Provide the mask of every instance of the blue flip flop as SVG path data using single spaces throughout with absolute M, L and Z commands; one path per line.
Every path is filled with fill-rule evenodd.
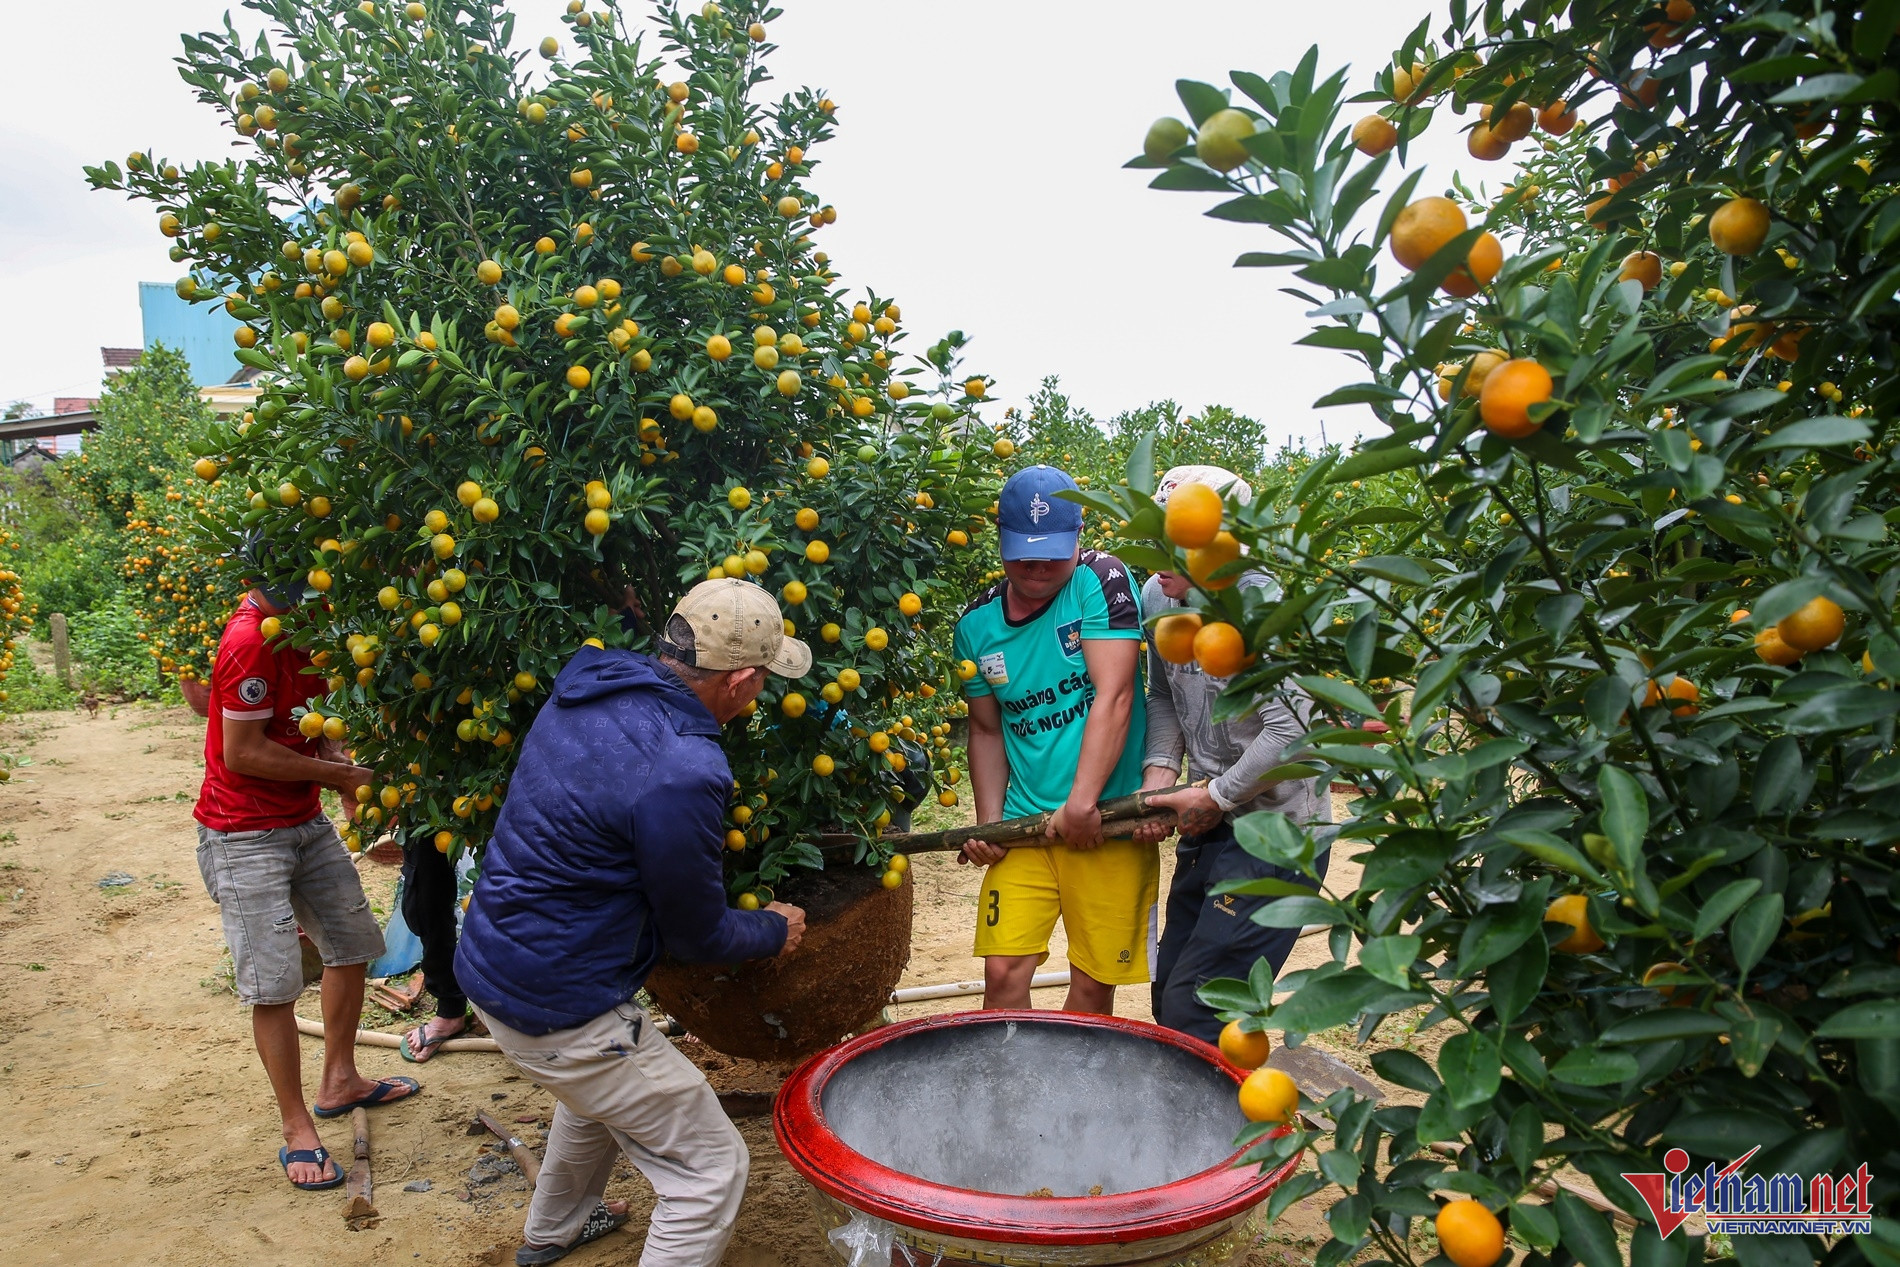
M 357 1108 L 370 1108 L 408 1098 L 421 1090 L 420 1084 L 415 1079 L 399 1076 L 379 1080 L 370 1094 L 350 1103 L 329 1108 L 313 1105 L 312 1110 L 316 1117 L 328 1119 L 347 1115 Z
M 291 1150 L 286 1147 L 280 1148 L 279 1158 L 288 1178 L 288 1166 L 293 1163 L 312 1163 L 328 1171 L 332 1162 L 331 1156 L 322 1145 L 313 1149 Z M 294 1187 L 304 1190 L 320 1190 L 331 1189 L 343 1184 L 347 1178 L 341 1167 L 337 1164 L 334 1178 L 312 1182 L 292 1182 Z

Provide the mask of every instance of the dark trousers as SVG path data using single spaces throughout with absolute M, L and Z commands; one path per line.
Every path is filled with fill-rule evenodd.
M 1276 977 L 1299 937 L 1299 928 L 1265 928 L 1251 920 L 1252 914 L 1275 898 L 1213 893 L 1214 885 L 1225 880 L 1274 878 L 1310 886 L 1312 881 L 1294 871 L 1268 864 L 1247 853 L 1236 842 L 1231 824 L 1226 822 L 1205 834 L 1180 837 L 1152 987 L 1153 1014 L 1158 1024 L 1213 1043 L 1222 1028 L 1214 1010 L 1197 999 L 1198 987 L 1217 977 L 1247 979 L 1257 959 L 1267 959 Z M 1314 863 L 1321 880 L 1326 875 L 1330 848 L 1319 853 Z
M 458 901 L 456 873 L 448 857 L 437 850 L 429 837 L 423 836 L 409 843 L 404 856 L 402 910 L 404 919 L 420 940 L 423 952 L 421 962 L 425 987 L 437 1000 L 437 1016 L 459 1018 L 467 1013 L 469 1003 L 457 984 L 453 968 L 457 937 L 456 906 Z

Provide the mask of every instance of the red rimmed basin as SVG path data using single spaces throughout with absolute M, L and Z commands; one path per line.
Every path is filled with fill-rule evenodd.
M 1052 1261 L 1115 1264 L 1223 1261 L 1248 1247 L 1253 1211 L 1298 1163 L 1263 1174 L 1254 1166 L 1238 1167 L 1234 1138 L 1245 1124 L 1235 1093 L 1243 1076 L 1206 1043 L 1145 1022 L 1042 1010 L 965 1012 L 915 1019 L 869 1032 L 810 1058 L 793 1073 L 776 1098 L 773 1123 L 781 1151 L 816 1191 L 818 1215 L 828 1231 L 862 1215 L 889 1222 L 912 1256 L 1018 1262 Z

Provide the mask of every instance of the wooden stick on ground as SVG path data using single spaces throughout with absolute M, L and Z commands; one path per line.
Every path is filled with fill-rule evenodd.
M 895 849 L 908 853 L 916 853 L 959 850 L 967 841 L 980 840 L 1007 848 L 1044 843 L 1054 812 L 1046 812 L 1015 819 L 979 824 L 930 833 L 887 833 L 879 839 Z M 1111 822 L 1118 826 L 1117 835 L 1132 828 L 1132 820 L 1164 815 L 1172 817 L 1172 811 L 1162 808 L 1150 809 L 1150 798 L 1184 790 L 1180 786 L 1137 793 L 1104 801 L 1098 807 L 1106 829 Z M 839 850 L 857 845 L 862 837 L 846 833 L 832 833 L 819 837 L 820 850 Z
M 522 1171 L 531 1189 L 536 1186 L 541 1162 L 522 1140 L 510 1133 L 501 1123 L 485 1112 L 478 1111 L 476 1117 L 481 1126 L 504 1142 L 513 1158 Z
M 343 1213 L 346 1220 L 352 1221 L 376 1217 L 378 1213 L 373 1203 L 373 1186 L 370 1167 L 369 1127 L 367 1112 L 361 1107 L 352 1110 L 351 1121 L 353 1136 L 353 1162 L 345 1185 L 346 1201 Z

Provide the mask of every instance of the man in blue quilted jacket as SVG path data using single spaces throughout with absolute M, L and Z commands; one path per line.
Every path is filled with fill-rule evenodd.
M 760 691 L 767 673 L 802 678 L 813 663 L 809 646 L 786 635 L 773 597 L 752 582 L 727 579 L 699 584 L 675 608 L 652 656 L 584 647 L 565 667 L 529 733 L 471 899 L 455 964 L 455 975 L 506 1056 L 558 1100 L 516 1263 L 550 1263 L 627 1221 L 624 1205 L 601 1201 L 618 1150 L 647 1177 L 657 1198 L 641 1261 L 644 1267 L 714 1267 L 731 1238 L 749 1167 L 748 1151 L 701 1073 L 663 1037 L 632 999 L 663 952 L 683 961 L 736 962 L 792 953 L 803 934 L 804 913 L 780 902 L 750 913 L 728 907 L 721 864 L 731 772 L 719 742 L 721 725 L 742 713 Z

